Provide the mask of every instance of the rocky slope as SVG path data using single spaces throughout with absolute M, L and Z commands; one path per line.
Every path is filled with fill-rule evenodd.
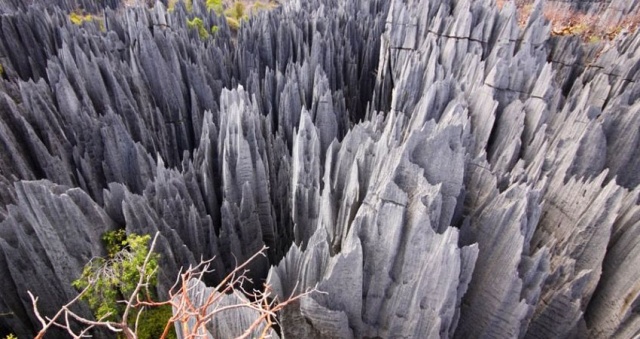
M 214 255 L 216 272 L 206 282 L 216 282 L 239 261 L 268 245 L 268 258 L 251 266 L 254 278 L 267 280 L 282 296 L 314 286 L 327 293 L 308 295 L 282 315 L 282 329 L 289 337 L 409 337 L 558 338 L 562 337 L 629 338 L 640 331 L 637 309 L 640 256 L 640 107 L 639 94 L 640 34 L 632 33 L 607 44 L 587 44 L 575 37 L 552 37 L 538 1 L 525 27 L 519 27 L 513 3 L 498 8 L 492 0 L 335 0 L 289 1 L 273 11 L 258 13 L 233 33 L 224 21 L 195 0 L 192 13 L 180 4 L 170 13 L 162 6 L 109 9 L 79 27 L 67 18 L 68 5 L 23 8 L 4 0 L 0 20 L 0 224 L 0 314 L 0 333 L 11 332 L 27 338 L 37 326 L 26 290 L 40 296 L 42 313 L 51 314 L 76 293 L 69 285 L 90 258 L 103 253 L 99 238 L 104 231 L 122 227 L 137 233 L 161 233 L 161 289 L 169 286 L 180 267 Z M 199 16 L 205 28 L 218 27 L 217 33 L 202 37 L 185 22 Z

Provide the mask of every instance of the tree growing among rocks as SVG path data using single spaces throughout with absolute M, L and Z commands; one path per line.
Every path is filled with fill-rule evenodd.
M 207 336 L 207 332 L 218 317 L 224 317 L 225 313 L 240 310 L 248 310 L 254 319 L 248 326 L 235 336 L 239 338 L 257 337 L 266 338 L 275 336 L 274 326 L 277 322 L 277 313 L 286 306 L 311 293 L 318 292 L 315 288 L 289 297 L 285 300 L 279 300 L 272 295 L 270 286 L 265 285 L 263 290 L 246 291 L 242 286 L 249 282 L 247 266 L 258 257 L 263 256 L 267 248 L 263 248 L 233 270 L 216 286 L 208 293 L 204 293 L 203 277 L 210 272 L 210 265 L 213 259 L 203 260 L 197 265 L 186 269 L 179 274 L 166 300 L 156 300 L 155 291 L 159 255 L 153 252 L 159 233 L 151 240 L 150 236 L 109 232 L 104 237 L 108 254 L 108 258 L 95 258 L 86 265 L 81 277 L 72 284 L 81 290 L 78 295 L 62 307 L 52 316 L 42 315 L 38 309 L 38 298 L 29 292 L 35 314 L 42 327 L 34 338 L 41 339 L 51 328 L 60 328 L 74 338 L 88 337 L 91 330 L 97 328 L 105 329 L 127 339 L 136 339 L 150 336 L 140 334 L 141 320 L 148 311 L 171 307 L 172 314 L 157 326 L 160 330 L 156 336 L 163 339 L 175 337 L 175 331 L 179 332 L 182 338 L 198 338 Z M 96 319 L 85 318 L 72 310 L 72 306 L 83 301 L 88 302 Z

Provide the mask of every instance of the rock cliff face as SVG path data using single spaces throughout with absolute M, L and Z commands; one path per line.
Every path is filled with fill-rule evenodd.
M 0 1 L 0 57 L 0 287 L 0 331 L 28 338 L 37 326 L 26 291 L 39 295 L 43 313 L 51 314 L 76 293 L 70 286 L 90 257 L 104 254 L 100 234 L 120 227 L 135 233 L 161 233 L 158 249 L 161 254 L 160 290 L 170 287 L 179 268 L 215 256 L 210 284 L 267 244 L 268 257 L 251 265 L 251 274 L 258 282 L 266 280 L 281 297 L 315 286 L 323 292 L 304 297 L 281 315 L 284 336 L 316 338 L 407 337 L 558 338 L 562 337 L 627 338 L 639 333 L 640 229 L 640 33 L 631 33 L 608 43 L 587 44 L 574 37 L 552 37 L 538 1 L 524 27 L 518 25 L 515 5 L 508 3 L 500 9 L 490 0 L 336 0 L 288 1 L 276 9 L 255 14 L 236 32 L 198 0 L 190 13 L 181 3 L 170 13 L 161 2 L 149 9 L 102 2 L 103 12 L 80 26 L 70 22 L 65 11 L 78 3 L 61 1 L 44 8 L 8 0 Z M 217 25 L 218 31 L 203 38 L 185 22 L 198 16 L 206 29 Z M 209 330 L 224 338 L 240 329 L 215 327 Z M 613 2 L 605 5 L 610 12 L 627 13 Z M 233 313 L 229 319 L 251 319 L 251 314 Z

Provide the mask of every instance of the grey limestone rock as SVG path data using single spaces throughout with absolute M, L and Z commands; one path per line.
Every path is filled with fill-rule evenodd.
M 100 239 L 101 234 L 116 227 L 115 223 L 108 216 L 82 189 L 60 186 L 46 180 L 16 182 L 14 186 L 16 197 L 15 205 L 8 206 L 8 216 L 1 222 L 0 231 L 2 235 L 0 242 L 1 254 L 0 264 L 3 274 L 3 291 L 0 303 L 3 313 L 11 312 L 12 316 L 1 319 L 2 325 L 11 328 L 17 335 L 28 336 L 39 323 L 34 314 L 27 291 L 31 291 L 34 295 L 41 296 L 38 309 L 45 314 L 54 314 L 60 306 L 59 301 L 72 299 L 77 292 L 71 287 L 71 282 L 79 276 L 85 263 L 94 257 L 104 255 Z M 79 311 L 86 315 L 90 314 L 88 308 L 83 305 Z
M 207 308 L 208 314 L 216 313 L 212 320 L 206 324 L 206 333 L 198 333 L 209 338 L 235 338 L 246 334 L 250 337 L 258 337 L 263 334 L 275 338 L 280 338 L 274 329 L 265 330 L 267 321 L 260 322 L 253 331 L 246 333 L 247 329 L 252 326 L 254 322 L 260 315 L 258 311 L 248 307 L 233 307 L 231 306 L 251 303 L 245 297 L 235 294 L 226 294 L 215 296 L 216 288 L 208 287 L 202 282 L 194 279 L 188 281 L 187 285 L 189 289 L 188 296 L 194 307 L 198 308 L 203 306 L 209 299 L 216 298 L 220 299 L 216 305 L 212 305 Z M 186 323 L 184 327 L 177 327 L 176 332 L 179 337 L 184 337 L 195 327 L 196 321 L 195 317 L 191 317 Z M 182 295 L 176 295 L 176 301 Z M 225 307 L 229 308 L 225 310 L 218 310 Z
M 280 336 L 318 338 L 428 337 L 539 338 L 561 337 L 628 338 L 640 332 L 637 279 L 639 214 L 639 87 L 640 33 L 622 34 L 612 41 L 588 44 L 575 37 L 551 36 L 542 1 L 533 1 L 528 22 L 518 22 L 517 8 L 511 1 L 498 8 L 493 0 L 340 0 L 284 1 L 277 8 L 251 15 L 237 31 L 198 0 L 189 11 L 181 2 L 171 12 L 160 1 L 153 6 L 121 6 L 120 1 L 58 0 L 49 2 L 0 0 L 0 233 L 0 314 L 0 335 L 10 332 L 29 338 L 37 328 L 26 293 L 28 289 L 40 296 L 42 311 L 50 315 L 76 293 L 69 285 L 90 258 L 103 254 L 100 235 L 118 227 L 134 233 L 160 234 L 157 251 L 161 254 L 159 293 L 164 297 L 180 268 L 214 256 L 213 271 L 196 290 L 206 294 L 238 263 L 268 245 L 267 255 L 249 266 L 255 289 L 267 281 L 280 299 L 315 287 L 319 290 L 286 307 L 278 316 Z M 566 1 L 561 5 L 617 19 L 632 12 L 636 1 Z M 239 309 L 209 323 L 208 336 L 226 337 L 238 334 L 256 314 Z M 80 6 L 100 20 L 78 25 L 69 22 L 68 12 Z M 209 34 L 203 37 L 186 22 L 198 17 Z

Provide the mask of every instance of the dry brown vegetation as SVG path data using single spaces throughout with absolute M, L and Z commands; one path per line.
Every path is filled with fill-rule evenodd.
M 638 29 L 640 22 L 640 9 L 636 9 L 634 12 L 627 15 L 620 20 L 614 20 L 604 14 L 604 10 L 591 13 L 587 13 L 571 9 L 570 5 L 553 2 L 549 2 L 544 5 L 543 14 L 551 22 L 551 34 L 557 36 L 580 36 L 586 42 L 596 42 L 606 40 L 613 40 L 623 31 L 633 32 Z M 533 0 L 516 0 L 515 4 L 518 10 L 518 22 L 520 26 L 525 26 L 533 9 Z M 506 4 L 507 0 L 497 0 L 498 7 L 501 8 Z

